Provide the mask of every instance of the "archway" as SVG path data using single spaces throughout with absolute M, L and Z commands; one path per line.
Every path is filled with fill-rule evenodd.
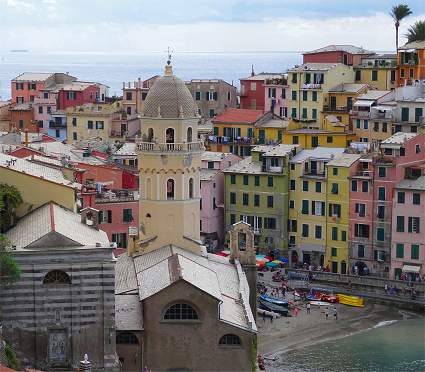
M 175 186 L 174 179 L 171 179 L 171 178 L 167 180 L 166 189 L 167 195 L 167 199 L 169 200 L 173 200 L 175 196 Z
M 190 178 L 189 181 L 189 197 L 191 200 L 194 196 L 194 183 L 193 178 Z
M 149 128 L 148 131 L 148 142 L 153 142 L 154 136 L 154 132 L 153 128 Z
M 174 140 L 174 129 L 172 128 L 168 128 L 166 131 L 166 143 L 172 143 L 176 142 Z
M 142 349 L 138 338 L 133 332 L 127 331 L 117 332 L 116 339 L 116 348 L 120 363 L 121 367 L 121 371 L 141 371 L 142 367 Z
M 357 261 L 353 267 L 353 272 L 355 275 L 356 271 L 355 267 L 357 267 L 357 271 L 358 275 L 366 275 L 367 267 L 367 265 L 362 261 Z
M 187 141 L 188 143 L 192 142 L 192 129 L 190 126 L 187 130 Z

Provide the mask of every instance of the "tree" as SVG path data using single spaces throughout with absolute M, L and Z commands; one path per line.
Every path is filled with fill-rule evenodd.
M 412 14 L 412 13 L 408 5 L 404 4 L 400 4 L 392 7 L 390 14 L 393 19 L 395 24 L 396 36 L 396 49 L 398 52 L 398 36 L 399 28 L 401 20 Z
M 0 234 L 0 285 L 13 283 L 20 279 L 20 270 L 16 262 L 10 252 L 10 242 L 4 236 Z
M 5 232 L 13 226 L 15 219 L 15 211 L 18 206 L 23 202 L 21 195 L 19 191 L 16 187 L 6 184 L 0 184 L 0 233 Z
M 409 43 L 417 41 L 425 41 L 425 20 L 419 20 L 421 21 L 417 21 L 411 26 L 410 27 L 405 35 L 407 38 Z

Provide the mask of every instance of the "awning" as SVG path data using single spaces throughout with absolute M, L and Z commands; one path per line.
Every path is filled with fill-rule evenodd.
M 354 106 L 364 106 L 369 107 L 373 105 L 374 101 L 372 100 L 357 100 L 354 104 Z
M 415 273 L 419 273 L 420 269 L 420 266 L 404 265 L 402 269 L 402 272 Z
M 387 111 L 392 110 L 395 108 L 392 106 L 375 106 L 374 109 L 376 109 L 380 111 Z

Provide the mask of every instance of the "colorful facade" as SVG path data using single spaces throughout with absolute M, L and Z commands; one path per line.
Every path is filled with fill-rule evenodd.
M 362 48 L 351 45 L 329 45 L 324 47 L 311 51 L 303 53 L 303 63 L 339 63 L 351 66 L 361 63 L 362 59 L 366 57 L 370 56 L 374 54 L 374 52 L 368 51 Z
M 409 85 L 413 82 L 417 80 L 421 80 L 425 79 L 425 40 L 405 44 L 405 45 L 399 48 L 397 56 L 397 86 Z
M 396 86 L 396 82 L 397 58 L 396 54 L 385 54 L 381 55 L 365 56 L 360 63 L 353 66 L 355 74 L 355 82 L 357 83 L 366 84 L 371 87 L 378 90 L 393 90 Z
M 288 76 L 284 75 L 280 78 L 267 78 L 264 85 L 265 91 L 265 105 L 264 110 L 265 112 L 270 111 L 277 116 L 286 119 L 288 118 L 288 92 L 287 77 Z

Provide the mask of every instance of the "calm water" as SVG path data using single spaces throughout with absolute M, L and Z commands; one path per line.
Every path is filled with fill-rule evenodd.
M 417 319 L 397 322 L 393 324 L 372 329 L 338 340 L 316 345 L 306 349 L 301 349 L 283 354 L 273 367 L 268 367 L 266 371 L 299 372 L 315 371 L 324 372 L 366 371 L 371 372 L 392 372 L 425 371 L 425 324 L 423 319 Z
M 0 52 L 0 98 L 5 99 L 10 98 L 10 80 L 25 71 L 40 72 L 68 72 L 81 80 L 101 82 L 109 86 L 111 94 L 121 94 L 122 81 L 134 81 L 140 76 L 143 80 L 157 74 L 162 74 L 166 59 L 166 53 L 124 54 L 59 54 L 23 53 Z M 302 61 L 302 57 L 299 53 L 271 52 L 265 53 L 174 53 L 173 58 L 173 68 L 176 75 L 185 80 L 200 78 L 220 78 L 238 85 L 240 77 L 249 76 L 253 64 L 256 72 L 284 72 L 288 68 Z

